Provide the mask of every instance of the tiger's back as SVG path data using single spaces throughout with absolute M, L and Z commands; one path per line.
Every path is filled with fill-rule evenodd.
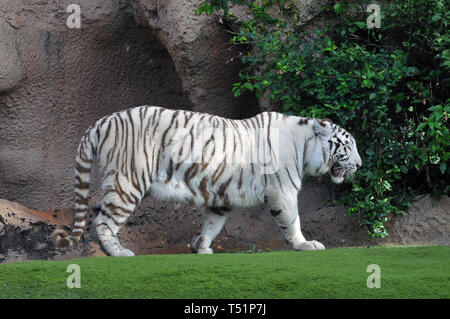
M 100 138 L 97 154 L 105 178 L 104 182 L 105 188 L 115 179 L 125 179 L 131 182 L 129 191 L 142 196 L 146 194 L 162 199 L 176 200 L 199 206 L 215 207 L 252 206 L 261 203 L 263 197 L 262 176 L 258 160 L 253 153 L 258 144 L 264 143 L 270 139 L 270 131 L 262 129 L 266 123 L 270 122 L 272 117 L 283 117 L 277 113 L 266 113 L 247 120 L 229 120 L 217 116 L 187 111 L 170 110 L 159 107 L 144 106 L 113 114 L 99 121 Z M 266 133 L 262 138 L 257 136 Z

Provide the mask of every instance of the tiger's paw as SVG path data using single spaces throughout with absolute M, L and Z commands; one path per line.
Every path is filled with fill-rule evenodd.
M 119 256 L 124 256 L 128 257 L 135 256 L 135 255 L 131 250 L 127 249 L 122 249 L 119 253 L 118 257 Z
M 204 248 L 205 244 L 204 243 L 206 239 L 207 241 L 207 237 L 201 234 L 193 238 L 193 239 L 190 246 L 191 250 L 192 253 L 203 254 L 213 254 L 213 250 L 210 247 Z
M 116 257 L 128 257 L 135 256 L 135 254 L 130 250 L 124 248 L 119 250 L 119 249 L 109 252 L 107 253 L 111 256 Z
M 208 247 L 209 248 L 200 248 L 197 250 L 197 254 L 213 254 L 213 249 Z
M 295 250 L 302 250 L 300 251 L 309 250 L 324 250 L 325 248 L 325 246 L 321 243 L 315 240 L 311 240 L 313 241 L 306 241 L 296 245 L 294 247 Z

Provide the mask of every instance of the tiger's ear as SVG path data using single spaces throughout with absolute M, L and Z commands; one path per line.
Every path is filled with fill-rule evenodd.
M 316 135 L 320 136 L 322 141 L 328 141 L 330 138 L 332 134 L 332 126 L 331 128 L 332 123 L 330 120 L 326 120 L 314 119 L 313 126 L 314 131 Z
M 331 159 L 330 149 L 328 140 L 329 141 L 333 132 L 332 127 L 333 122 L 326 120 L 322 120 L 314 119 L 313 128 L 315 133 L 320 139 L 324 163 L 329 164 Z

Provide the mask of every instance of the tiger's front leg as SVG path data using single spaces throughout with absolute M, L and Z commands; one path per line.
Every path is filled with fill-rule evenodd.
M 326 247 L 321 243 L 314 240 L 310 241 L 306 241 L 301 231 L 300 222 L 300 218 L 298 213 L 297 198 L 297 193 L 293 192 L 289 194 L 278 192 L 267 196 L 267 198 L 271 214 L 280 228 L 284 236 L 294 250 L 322 250 Z

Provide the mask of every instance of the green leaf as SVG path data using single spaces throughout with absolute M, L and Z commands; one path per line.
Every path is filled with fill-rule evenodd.
M 446 162 L 442 161 L 440 164 L 440 170 L 442 174 L 444 174 L 446 170 Z
M 432 16 L 434 17 L 431 18 L 431 22 L 435 22 L 442 19 L 441 15 L 438 13 Z
M 417 127 L 416 131 L 420 131 L 424 129 L 423 128 L 428 124 L 425 122 L 421 122 Z
M 342 5 L 338 3 L 336 4 L 335 4 L 333 8 L 336 13 L 338 14 L 342 12 Z
M 245 88 L 251 91 L 253 91 L 253 85 L 249 82 L 245 82 L 244 85 Z

